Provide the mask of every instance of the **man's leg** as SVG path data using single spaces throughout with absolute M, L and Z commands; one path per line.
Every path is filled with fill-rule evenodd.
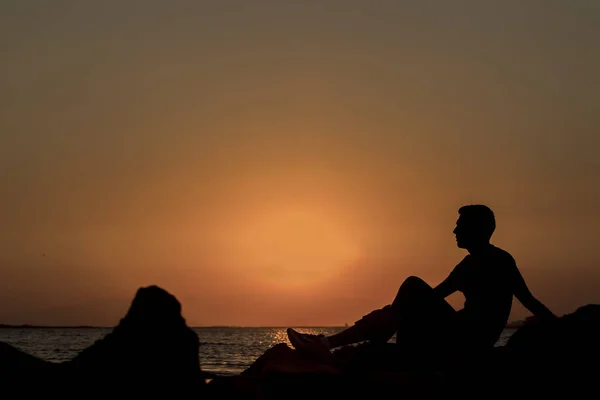
M 352 326 L 336 334 L 326 337 L 323 335 L 314 335 L 299 333 L 289 327 L 287 331 L 288 337 L 293 347 L 307 354 L 311 354 L 326 359 L 329 357 L 331 349 L 369 340 L 372 343 L 386 343 L 393 335 L 396 329 L 396 318 L 391 309 L 391 304 L 381 309 L 376 310 L 363 317 Z
M 379 310 L 374 311 L 357 321 L 354 326 L 327 338 L 331 348 L 333 348 L 368 340 L 385 344 L 395 333 L 402 335 L 402 331 L 414 331 L 415 324 L 429 325 L 448 322 L 454 315 L 455 311 L 451 305 L 435 294 L 432 287 L 419 278 L 411 276 L 404 281 L 391 305 Z
M 416 277 L 409 277 L 400 288 L 391 306 L 397 318 L 396 342 L 401 345 L 407 344 L 411 348 L 418 351 L 437 349 L 446 345 L 451 340 L 448 334 L 454 328 L 456 320 L 456 312 L 452 306 L 434 292 L 433 288 L 421 279 Z
M 417 277 L 411 276 L 404 281 L 397 294 L 391 306 L 395 314 L 402 318 L 409 318 L 419 320 L 445 319 L 452 318 L 455 313 L 454 308 L 442 298 L 436 294 L 431 286 L 421 279 Z
M 331 349 L 368 340 L 380 343 L 386 343 L 397 330 L 401 337 L 404 332 L 421 331 L 429 326 L 440 325 L 454 317 L 455 311 L 445 300 L 436 295 L 432 288 L 420 278 L 414 277 L 409 277 L 402 284 L 392 304 L 381 309 L 374 311 L 360 319 L 351 327 L 329 337 L 322 337 L 318 339 L 300 336 L 292 330 L 288 330 L 288 335 L 295 348 L 308 348 L 313 343 L 317 343 L 321 347 L 326 346 Z
M 327 341 L 331 349 L 368 340 L 379 343 L 385 343 L 393 336 L 397 328 L 397 318 L 391 306 L 389 305 L 381 309 L 373 311 L 354 323 L 354 325 L 336 334 L 327 337 Z

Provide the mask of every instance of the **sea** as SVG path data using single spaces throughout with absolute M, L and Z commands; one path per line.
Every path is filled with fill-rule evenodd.
M 199 327 L 194 329 L 197 333 L 201 343 L 199 354 L 202 370 L 211 373 L 223 376 L 239 374 L 248 367 L 269 348 L 280 343 L 286 343 L 291 346 L 287 337 L 286 328 L 268 327 Z M 110 332 L 112 328 L 27 328 L 6 328 L 0 329 L 0 340 L 28 353 L 48 361 L 59 362 L 71 359 L 83 349 L 100 339 Z M 345 327 L 295 327 L 299 332 L 329 335 L 341 331 Z M 515 329 L 505 329 L 496 346 L 504 345 Z M 390 340 L 395 342 L 395 337 Z

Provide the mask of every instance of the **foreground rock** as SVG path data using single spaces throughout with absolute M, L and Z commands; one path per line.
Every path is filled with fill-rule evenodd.
M 522 383 L 531 394 L 543 392 L 554 397 L 559 390 L 570 397 L 585 392 L 591 394 L 597 392 L 596 383 L 600 370 L 600 305 L 592 304 L 578 308 L 575 312 L 552 321 L 540 322 L 522 327 L 510 338 L 506 346 L 507 354 L 506 359 L 515 382 Z
M 66 390 L 86 384 L 98 391 L 111 391 L 115 389 L 131 388 L 140 393 L 159 390 L 178 391 L 196 391 L 205 382 L 201 374 L 199 359 L 199 340 L 196 333 L 188 327 L 181 313 L 181 306 L 178 300 L 166 291 L 156 286 L 150 286 L 138 290 L 127 313 L 111 333 L 84 350 L 72 360 L 58 364 L 41 360 L 4 343 L 0 344 L 0 375 L 5 378 L 12 376 L 20 382 L 24 376 L 30 377 L 30 382 L 51 381 L 51 387 Z

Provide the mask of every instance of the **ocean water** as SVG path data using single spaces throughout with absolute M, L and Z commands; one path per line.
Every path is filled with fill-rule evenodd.
M 201 344 L 199 353 L 202 369 L 208 372 L 224 375 L 238 374 L 247 368 L 266 350 L 279 343 L 286 343 L 291 346 L 286 336 L 286 328 L 273 328 L 203 327 L 194 329 L 198 334 Z M 28 353 L 49 361 L 58 362 L 69 360 L 83 349 L 110 332 L 112 328 L 10 328 L 0 329 L 0 341 L 10 344 Z M 344 329 L 341 327 L 315 327 L 313 328 L 296 328 L 299 332 L 332 334 Z M 514 330 L 514 329 L 506 329 L 496 345 L 504 345 Z

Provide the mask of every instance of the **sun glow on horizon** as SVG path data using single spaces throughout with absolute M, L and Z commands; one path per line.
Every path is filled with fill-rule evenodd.
M 357 244 L 352 241 L 347 232 L 332 220 L 331 216 L 324 216 L 313 210 L 301 208 L 283 208 L 275 211 L 253 214 L 252 218 L 234 236 L 232 249 L 245 265 L 251 266 L 251 273 L 260 275 L 273 283 L 288 287 L 308 285 L 325 281 L 338 275 L 345 266 L 357 260 L 360 254 Z

